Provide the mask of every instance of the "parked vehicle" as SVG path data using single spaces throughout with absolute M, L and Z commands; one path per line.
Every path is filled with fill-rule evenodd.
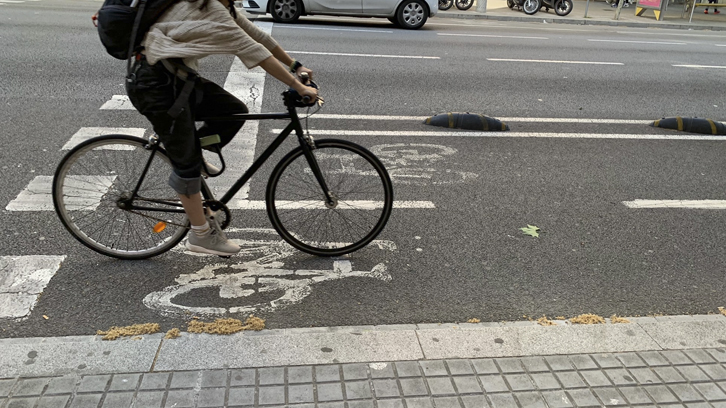
M 468 10 L 473 6 L 474 0 L 439 0 L 438 5 L 438 10 L 447 10 L 451 8 L 455 4 L 459 10 Z
M 542 8 L 547 9 L 544 11 L 548 12 L 550 8 L 554 9 L 556 14 L 559 16 L 566 16 L 572 11 L 573 7 L 573 0 L 542 0 Z
M 438 3 L 438 9 L 441 10 L 447 10 L 454 6 L 454 0 L 439 0 Z
M 525 14 L 532 15 L 538 12 L 542 6 L 542 0 L 507 0 L 507 6 L 511 9 L 517 8 L 523 10 Z
M 309 15 L 324 15 L 362 17 L 382 17 L 403 28 L 410 29 L 417 29 L 423 26 L 429 17 L 434 16 L 438 11 L 438 5 L 435 0 L 364 0 L 360 1 L 344 0 L 242 0 L 242 5 L 245 11 L 252 14 L 263 14 L 270 13 L 276 22 L 285 23 L 294 23 L 300 16 Z

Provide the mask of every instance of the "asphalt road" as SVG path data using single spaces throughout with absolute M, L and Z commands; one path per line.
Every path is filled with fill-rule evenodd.
M 147 261 L 117 261 L 83 248 L 63 228 L 52 211 L 12 211 L 5 208 L 38 176 L 50 176 L 63 155 L 62 146 L 82 127 L 150 127 L 134 110 L 98 110 L 111 96 L 123 94 L 123 63 L 106 56 L 88 19 L 99 3 L 90 1 L 42 1 L 0 4 L 0 127 L 2 135 L 0 193 L 0 256 L 66 255 L 25 320 L 0 319 L 0 338 L 88 334 L 110 326 L 157 321 L 167 330 L 206 310 L 262 305 L 256 314 L 267 320 L 268 328 L 437 322 L 521 320 L 524 316 L 572 316 L 582 313 L 631 315 L 709 313 L 726 304 L 725 210 L 667 209 L 631 209 L 622 202 L 634 200 L 726 200 L 724 140 L 644 139 L 644 135 L 684 135 L 625 120 L 648 120 L 677 115 L 726 119 L 726 69 L 677 67 L 673 65 L 724 66 L 726 36 L 720 33 L 590 26 L 552 27 L 542 24 L 433 19 L 420 31 L 394 29 L 386 20 L 308 18 L 293 26 L 273 25 L 272 34 L 291 53 L 313 69 L 328 104 L 309 124 L 312 133 L 348 133 L 343 137 L 368 147 L 383 157 L 394 178 L 396 201 L 430 201 L 435 208 L 396 208 L 380 242 L 340 260 L 314 258 L 286 248 L 272 232 L 264 211 L 235 211 L 231 237 L 249 243 L 245 255 L 227 260 L 172 252 Z M 271 254 L 276 262 L 261 268 L 334 271 L 334 262 L 352 265 L 354 271 L 370 271 L 381 264 L 390 278 L 349 277 L 319 281 L 296 293 L 298 302 L 278 307 L 269 303 L 285 294 L 280 285 L 259 280 L 253 285 L 235 285 L 254 294 L 245 297 L 220 293 L 220 287 L 236 286 L 224 277 L 247 270 L 239 265 Z M 417 136 L 410 132 L 445 131 L 423 125 L 417 118 L 450 111 L 469 111 L 507 119 L 513 132 L 567 133 L 571 137 L 515 137 Z M 197 273 L 207 267 L 216 277 L 196 275 L 187 280 L 210 283 L 174 296 L 175 308 L 146 307 L 143 298 L 179 284 L 180 275 Z M 217 56 L 203 61 L 202 74 L 223 85 L 233 57 Z M 283 86 L 266 78 L 262 111 L 280 111 Z M 262 200 L 271 164 L 251 181 L 250 199 Z M 281 123 L 260 123 L 257 141 L 257 155 Z M 526 118 L 614 119 L 600 123 L 564 121 L 539 122 Z M 542 228 L 539 239 L 522 234 L 519 229 L 530 224 Z M 605 138 L 597 135 L 629 134 L 634 138 Z M 560 64 L 502 59 L 568 61 Z M 351 119 L 340 115 L 373 115 L 366 119 Z

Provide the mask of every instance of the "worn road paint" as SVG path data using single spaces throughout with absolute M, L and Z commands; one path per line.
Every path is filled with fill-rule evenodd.
M 103 104 L 100 108 L 102 110 L 135 110 L 134 106 L 131 103 L 127 95 L 113 95 L 111 99 Z
M 85 176 L 73 175 L 66 178 L 67 183 L 64 187 L 64 192 L 68 197 L 68 210 L 95 210 L 104 195 L 117 176 Z M 53 176 L 36 176 L 20 194 L 6 206 L 6 210 L 11 211 L 54 211 L 52 195 L 52 186 Z M 100 187 L 97 191 L 89 191 L 88 188 L 90 182 Z M 73 185 L 76 180 L 81 182 L 77 185 Z
M 567 118 L 543 118 L 521 117 L 497 117 L 498 120 L 506 122 L 522 122 L 545 123 L 566 123 L 589 124 L 651 124 L 654 120 L 610 119 Z M 319 119 L 345 120 L 371 120 L 382 121 L 386 120 L 397 121 L 425 121 L 429 116 L 422 116 L 368 115 L 321 114 L 316 114 L 310 117 L 312 120 Z
M 364 57 L 377 58 L 390 58 L 413 59 L 441 59 L 441 57 L 433 56 L 416 56 L 396 55 L 374 54 L 367 54 L 345 53 L 319 52 L 303 51 L 287 51 L 288 53 L 293 54 L 319 55 L 336 56 Z
M 674 67 L 694 68 L 698 68 L 715 69 L 726 69 L 726 66 L 720 66 L 700 65 L 692 65 L 684 64 L 682 65 L 671 65 Z
M 73 148 L 77 145 L 87 140 L 97 136 L 117 134 L 136 136 L 140 138 L 144 136 L 146 129 L 142 128 L 122 128 L 100 127 L 83 127 L 76 132 L 67 143 L 63 146 L 61 150 L 69 150 Z M 100 147 L 97 149 L 110 150 L 133 150 L 134 146 L 127 146 L 123 145 L 115 146 L 110 145 L 108 146 Z
M 29 256 L 0 256 L 0 318 L 24 319 L 28 317 L 35 305 L 39 296 L 60 267 L 66 256 L 36 255 Z
M 624 205 L 630 208 L 645 208 L 656 209 L 660 208 L 685 209 L 706 209 L 717 210 L 726 209 L 726 200 L 635 200 L 631 201 L 623 201 Z
M 448 36 L 471 37 L 481 37 L 496 38 L 519 39 L 528 39 L 543 40 L 547 40 L 550 38 L 544 37 L 522 36 L 493 35 L 477 34 L 466 34 L 444 33 L 437 33 L 437 35 L 442 36 Z
M 589 42 L 602 42 L 623 43 L 644 44 L 648 44 L 671 45 L 685 45 L 688 43 L 680 42 L 666 42 L 648 41 L 644 41 L 622 40 L 616 40 L 594 39 L 588 39 Z
M 487 58 L 488 61 L 503 62 L 520 62 L 543 63 L 570 64 L 575 64 L 598 65 L 625 65 L 624 63 L 614 62 L 605 62 L 583 61 L 554 60 L 525 59 L 509 59 L 491 58 Z
M 477 178 L 479 174 L 445 168 L 450 165 L 446 163 L 447 157 L 455 155 L 458 151 L 452 147 L 430 144 L 416 144 L 399 143 L 372 146 L 370 149 L 385 165 L 393 182 L 397 184 L 416 185 L 437 185 L 458 183 L 470 179 Z

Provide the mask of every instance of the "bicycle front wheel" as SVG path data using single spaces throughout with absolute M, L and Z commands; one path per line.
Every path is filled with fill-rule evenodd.
M 302 148 L 298 147 L 286 155 L 275 168 L 268 183 L 266 197 L 268 216 L 281 237 L 297 249 L 316 256 L 338 256 L 355 251 L 369 244 L 383 229 L 391 213 L 393 205 L 393 189 L 389 175 L 378 158 L 365 148 L 347 141 L 328 139 L 318 141 L 312 153 L 326 183 L 335 200 L 333 205 L 327 203 L 320 184 L 314 175 Z
M 172 169 L 169 159 L 163 149 L 157 149 L 152 159 L 151 151 L 145 148 L 149 142 L 140 138 L 122 135 L 109 135 L 91 139 L 80 144 L 70 151 L 61 161 L 54 175 L 52 193 L 55 209 L 62 223 L 73 236 L 86 246 L 102 254 L 122 259 L 144 259 L 163 253 L 178 244 L 186 234 L 188 222 L 184 212 L 173 212 L 181 209 L 179 199 L 167 182 Z M 141 177 L 147 164 L 148 168 L 142 181 Z M 136 195 L 132 194 L 141 180 Z

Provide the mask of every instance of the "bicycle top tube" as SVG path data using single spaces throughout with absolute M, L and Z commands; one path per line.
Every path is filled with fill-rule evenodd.
M 288 110 L 287 112 L 265 113 L 256 113 L 252 114 L 250 113 L 229 115 L 214 117 L 205 117 L 204 120 L 223 121 L 235 121 L 258 120 L 292 119 L 294 121 L 299 118 L 291 96 L 287 90 L 283 94 L 284 103 Z

